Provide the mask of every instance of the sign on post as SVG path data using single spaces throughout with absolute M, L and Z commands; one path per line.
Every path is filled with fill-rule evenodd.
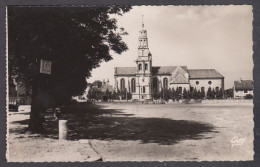
M 51 70 L 52 62 L 50 61 L 41 59 L 40 64 L 40 73 L 47 74 L 51 74 Z

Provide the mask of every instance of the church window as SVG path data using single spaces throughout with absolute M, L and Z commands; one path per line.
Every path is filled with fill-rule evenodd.
M 216 91 L 219 91 L 219 87 L 216 87 Z
M 139 70 L 142 70 L 142 64 L 139 64 L 138 67 Z
M 163 87 L 164 89 L 168 89 L 168 80 L 169 79 L 165 78 L 163 80 Z
M 201 92 L 204 91 L 205 91 L 205 87 L 201 87 Z
M 199 83 L 199 81 L 196 81 L 196 85 L 200 84 Z
M 153 78 L 153 90 L 157 91 L 157 78 Z
M 135 78 L 132 78 L 131 83 L 131 91 L 132 93 L 136 92 L 136 85 Z
M 191 87 L 190 90 L 191 93 L 194 89 L 194 87 Z
M 212 81 L 208 81 L 208 84 L 211 85 L 212 83 Z
M 145 87 L 143 85 L 143 93 L 145 93 Z
M 145 66 L 145 70 L 148 70 L 148 64 L 146 62 Z
M 125 79 L 123 77 L 120 81 L 120 88 L 121 92 L 123 90 L 125 90 Z

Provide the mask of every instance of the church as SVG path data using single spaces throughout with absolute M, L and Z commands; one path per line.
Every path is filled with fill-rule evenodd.
M 177 87 L 181 92 L 185 89 L 188 90 L 193 91 L 194 89 L 207 92 L 208 88 L 219 90 L 222 88 L 224 91 L 224 78 L 219 72 L 214 69 L 188 69 L 187 66 L 152 66 L 152 55 L 149 50 L 148 43 L 147 31 L 144 27 L 144 25 L 142 22 L 142 28 L 139 32 L 138 45 L 138 54 L 136 62 L 136 67 L 115 67 L 114 71 L 115 85 L 115 90 L 118 91 L 126 90 L 132 94 L 132 99 L 140 100 L 145 99 L 152 99 L 152 95 L 153 91 L 160 91 L 165 89 L 174 88 L 176 91 Z

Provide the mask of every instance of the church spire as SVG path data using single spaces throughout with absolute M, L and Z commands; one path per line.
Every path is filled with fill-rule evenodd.
M 138 41 L 139 42 L 138 47 L 138 57 L 148 57 L 150 54 L 148 46 L 148 42 L 147 31 L 144 27 L 144 18 L 143 20 L 144 15 L 142 15 L 142 28 L 139 32 L 139 36 Z

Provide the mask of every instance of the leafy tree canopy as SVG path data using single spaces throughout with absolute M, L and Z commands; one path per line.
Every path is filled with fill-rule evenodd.
M 128 6 L 89 7 L 24 7 L 10 6 L 8 9 L 8 31 L 9 75 L 18 82 L 25 82 L 30 85 L 30 80 L 34 72 L 33 64 L 38 63 L 40 59 L 52 60 L 52 73 L 50 76 L 49 85 L 54 96 L 65 97 L 82 94 L 87 85 L 86 78 L 91 76 L 91 70 L 99 66 L 101 61 L 107 61 L 112 60 L 111 51 L 120 54 L 128 49 L 126 43 L 122 41 L 122 36 L 127 34 L 124 29 L 117 26 L 117 20 L 109 16 L 112 15 L 122 15 L 132 8 Z

